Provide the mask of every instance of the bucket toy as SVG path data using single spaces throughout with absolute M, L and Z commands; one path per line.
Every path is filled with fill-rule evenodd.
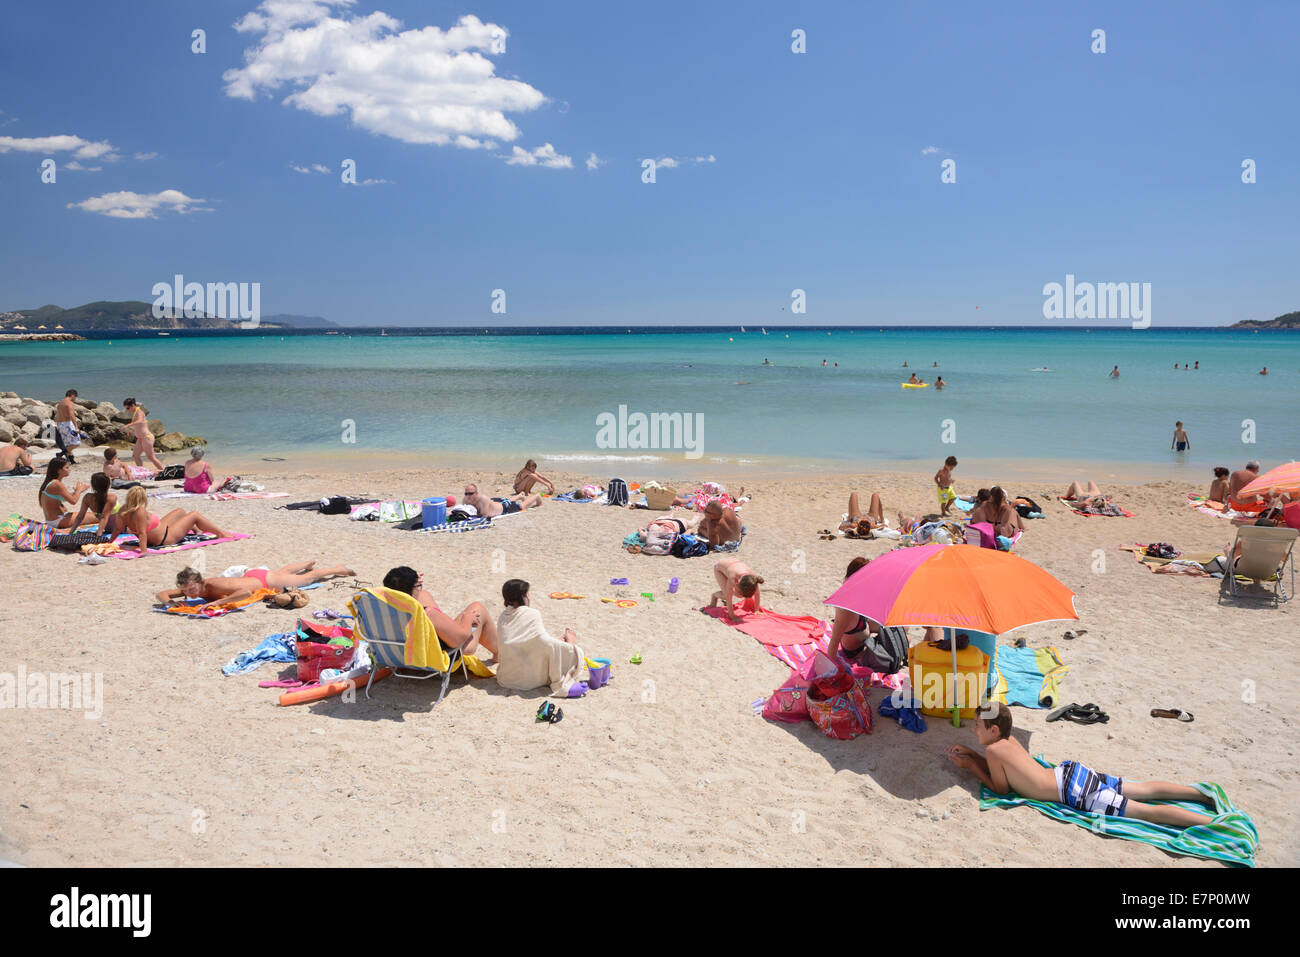
M 607 684 L 611 676 L 611 660 L 604 658 L 586 658 L 586 664 L 589 670 L 589 677 L 588 684 L 589 688 L 594 690 Z

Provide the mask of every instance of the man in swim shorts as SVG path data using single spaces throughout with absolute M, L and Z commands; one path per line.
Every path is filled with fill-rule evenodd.
M 1066 805 L 1079 812 L 1131 818 L 1178 827 L 1211 824 L 1212 816 L 1171 805 L 1144 803 L 1150 801 L 1178 801 L 1206 803 L 1211 799 L 1195 788 L 1161 781 L 1135 782 L 1096 772 L 1076 762 L 1066 761 L 1054 769 L 1040 766 L 1022 745 L 1011 736 L 1012 718 L 1009 708 L 1000 702 L 990 702 L 981 708 L 972 724 L 977 742 L 985 748 L 984 755 L 962 744 L 948 748 L 947 757 L 953 763 L 972 772 L 982 783 L 1001 796 L 1013 792 L 1024 798 Z
M 956 494 L 952 486 L 952 469 L 959 465 L 956 456 L 948 456 L 944 464 L 934 477 L 937 488 L 938 498 L 941 510 L 941 516 L 947 516 L 952 503 L 956 498 Z
M 59 449 L 70 463 L 75 464 L 73 449 L 81 444 L 81 437 L 77 427 L 75 411 L 75 403 L 78 393 L 76 389 L 68 389 L 63 400 L 57 404 L 55 414 L 55 440 Z
M 33 470 L 31 454 L 28 450 L 28 440 L 22 436 L 16 436 L 11 444 L 0 448 L 0 474 L 20 476 L 32 474 Z
M 521 494 L 508 498 L 491 498 L 479 492 L 475 483 L 466 483 L 463 502 L 475 508 L 479 516 L 491 518 L 514 513 L 530 508 L 539 507 L 543 501 L 538 494 Z

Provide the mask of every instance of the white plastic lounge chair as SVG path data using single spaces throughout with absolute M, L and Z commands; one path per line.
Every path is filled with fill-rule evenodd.
M 354 616 L 354 630 L 356 637 L 369 643 L 373 659 L 370 676 L 366 686 L 366 697 L 370 698 L 370 687 L 379 668 L 391 668 L 398 677 L 425 680 L 439 675 L 442 679 L 441 686 L 435 705 L 441 702 L 448 689 L 452 674 L 459 667 L 468 679 L 467 666 L 459 649 L 446 650 L 437 639 L 436 632 L 423 607 L 410 595 L 387 588 L 365 590 L 355 595 L 348 605 Z M 408 664 L 408 644 L 413 639 L 423 646 L 425 665 Z
M 1241 545 L 1241 554 L 1231 565 L 1228 577 L 1230 595 L 1238 596 L 1238 578 L 1250 580 L 1259 584 L 1274 583 L 1274 598 L 1287 601 L 1295 594 L 1295 566 L 1293 558 L 1293 549 L 1300 532 L 1291 528 L 1256 526 L 1243 526 L 1238 529 L 1235 542 L 1227 552 L 1229 559 L 1235 554 L 1237 545 Z M 1287 588 L 1286 573 L 1290 565 L 1290 592 Z

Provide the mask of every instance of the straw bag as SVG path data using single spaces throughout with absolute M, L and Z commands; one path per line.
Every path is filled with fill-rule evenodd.
M 643 489 L 648 509 L 662 511 L 671 508 L 677 494 L 674 488 L 661 488 L 645 487 Z

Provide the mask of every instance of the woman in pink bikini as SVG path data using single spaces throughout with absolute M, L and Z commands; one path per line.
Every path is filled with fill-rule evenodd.
M 159 548 L 176 544 L 189 533 L 198 531 L 221 538 L 233 537 L 198 512 L 176 508 L 160 518 L 148 510 L 147 492 L 143 487 L 137 486 L 128 491 L 125 503 L 117 515 L 117 528 L 124 532 L 133 534 L 150 548 Z M 148 554 L 147 549 L 141 547 L 141 558 Z
M 218 604 L 248 597 L 263 588 L 279 589 L 296 588 L 334 577 L 355 577 L 354 570 L 341 566 L 318 570 L 313 568 L 317 562 L 313 561 L 294 563 L 275 570 L 264 568 L 244 568 L 242 576 L 204 578 L 197 570 L 187 567 L 176 575 L 177 588 L 158 592 L 156 597 L 160 603 L 167 605 L 202 598 L 209 604 Z

